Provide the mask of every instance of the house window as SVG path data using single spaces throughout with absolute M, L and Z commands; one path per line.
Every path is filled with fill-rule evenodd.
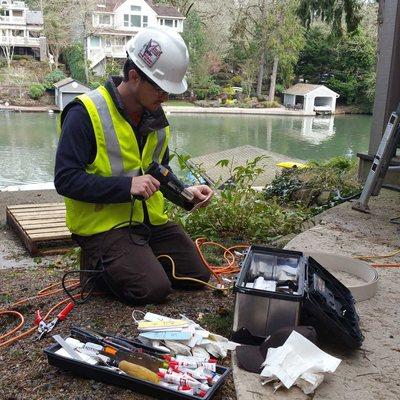
M 23 15 L 23 11 L 21 10 L 13 10 L 12 15 L 15 17 L 22 17 Z
M 148 16 L 143 16 L 142 19 L 143 17 L 142 21 L 142 25 L 143 27 L 147 27 L 148 25 Z
M 124 27 L 129 27 L 129 16 L 128 14 L 124 14 Z
M 15 37 L 24 37 L 24 31 L 22 30 L 12 30 L 12 36 Z
M 165 19 L 164 21 L 164 25 L 169 27 L 173 27 L 173 20 L 171 19 Z
M 111 21 L 111 16 L 108 14 L 100 14 L 99 17 L 99 23 L 103 25 L 110 25 Z
M 90 39 L 90 45 L 93 49 L 94 48 L 100 47 L 100 37 L 96 36 L 91 36 Z
M 9 10 L 0 9 L 0 16 L 9 16 L 10 14 Z
M 176 29 L 178 26 L 178 20 L 174 20 L 174 25 Z
M 130 26 L 133 27 L 141 27 L 141 16 L 139 15 L 130 15 Z
M 141 6 L 137 6 L 131 5 L 131 11 L 138 12 L 142 11 L 141 10 Z
M 28 37 L 35 38 L 39 38 L 40 36 L 40 32 L 38 31 L 28 31 Z

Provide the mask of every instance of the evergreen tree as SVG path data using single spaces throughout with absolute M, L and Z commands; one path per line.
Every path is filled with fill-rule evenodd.
M 314 20 L 319 19 L 331 26 L 332 33 L 340 37 L 343 33 L 342 21 L 345 20 L 347 31 L 352 32 L 356 30 L 360 23 L 362 17 L 361 13 L 363 1 L 361 0 L 300 0 L 300 4 L 298 10 L 298 14 L 308 29 Z

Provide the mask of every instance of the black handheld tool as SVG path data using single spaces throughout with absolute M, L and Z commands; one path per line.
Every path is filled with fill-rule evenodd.
M 166 198 L 175 204 L 189 211 L 194 207 L 194 197 L 192 193 L 188 191 L 182 182 L 167 168 L 154 161 L 150 165 L 144 173 L 152 176 L 160 182 L 160 190 Z

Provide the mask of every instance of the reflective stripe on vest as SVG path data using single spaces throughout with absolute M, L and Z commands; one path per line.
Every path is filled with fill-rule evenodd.
M 169 138 L 169 127 L 151 132 L 148 136 L 141 155 L 135 134 L 131 126 L 121 115 L 115 105 L 108 91 L 104 87 L 100 87 L 94 91 L 78 96 L 78 100 L 85 106 L 91 120 L 96 140 L 96 146 L 97 150 L 95 160 L 86 169 L 87 173 L 103 176 L 121 176 L 132 177 L 141 175 L 152 161 L 161 162 L 166 150 Z M 130 207 L 130 202 L 115 204 L 93 204 L 65 198 L 67 213 L 67 225 L 71 232 L 81 235 L 90 235 L 106 231 L 129 219 Z M 156 191 L 146 202 L 150 222 L 154 225 L 159 225 L 167 222 L 168 218 L 164 212 L 164 198 L 160 191 Z M 144 216 L 142 202 L 136 201 L 133 215 L 134 221 L 143 222 Z

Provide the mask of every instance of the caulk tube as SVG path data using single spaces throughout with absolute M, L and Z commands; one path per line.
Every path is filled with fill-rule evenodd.
M 211 378 L 212 380 L 213 374 L 210 370 L 208 374 L 207 374 L 205 369 L 203 368 L 205 367 L 200 367 L 196 369 L 192 369 L 185 367 L 181 367 L 177 369 L 176 368 L 175 372 L 180 372 L 186 374 L 199 381 L 203 381 L 206 382 Z
M 194 389 L 207 390 L 209 389 L 209 385 L 202 383 L 198 381 L 192 377 L 186 374 L 182 374 L 174 372 L 170 373 L 167 372 L 167 373 L 159 371 L 157 374 L 158 375 L 160 379 L 164 380 L 166 382 L 181 385 L 186 385 L 190 386 Z
M 179 385 L 177 384 L 169 383 L 165 381 L 160 380 L 158 384 L 161 386 L 168 388 L 172 390 L 178 391 L 179 387 Z
M 157 374 L 161 380 L 162 380 L 165 382 L 174 384 L 178 385 L 182 385 L 186 383 L 186 380 L 181 374 L 164 372 L 163 371 L 159 371 Z

